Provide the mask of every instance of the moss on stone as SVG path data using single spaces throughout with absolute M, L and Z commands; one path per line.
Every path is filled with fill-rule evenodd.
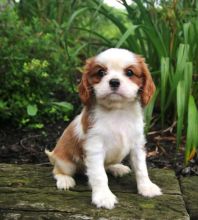
M 189 213 L 192 220 L 197 220 L 198 218 L 198 176 L 193 176 L 189 177 L 184 177 L 180 179 L 181 187 L 185 203 L 186 203 L 187 209 Z
M 39 167 L 35 165 L 25 165 L 21 166 L 0 164 L 0 210 L 5 210 L 0 212 L 0 218 L 7 219 L 36 219 L 49 219 L 122 219 L 175 219 L 189 219 L 183 200 L 180 194 L 178 183 L 172 171 L 168 170 L 162 171 L 159 169 L 150 170 L 150 175 L 152 180 L 160 185 L 165 193 L 164 195 L 151 199 L 143 197 L 137 194 L 135 178 L 133 174 L 120 178 L 114 178 L 109 176 L 110 187 L 119 199 L 119 202 L 114 210 L 98 209 L 93 205 L 91 203 L 91 192 L 87 184 L 87 178 L 84 176 L 76 176 L 77 183 L 77 187 L 70 191 L 60 191 L 55 188 L 55 182 L 52 177 L 51 172 L 51 168 L 47 167 Z

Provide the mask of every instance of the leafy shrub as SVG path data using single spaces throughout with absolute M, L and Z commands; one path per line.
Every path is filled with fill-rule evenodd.
M 70 65 L 76 66 L 76 63 L 80 63 L 77 58 L 68 60 L 68 55 L 66 55 L 65 48 L 61 44 L 59 35 L 64 29 L 54 22 L 50 22 L 44 29 L 42 21 L 34 17 L 32 23 L 28 23 L 20 19 L 17 12 L 14 8 L 7 7 L 5 10 L 0 13 L 0 58 L 0 70 L 1 74 L 0 81 L 0 109 L 1 119 L 10 119 L 21 125 L 29 124 L 34 127 L 42 127 L 42 123 L 47 119 L 54 120 L 60 118 L 69 119 L 73 110 L 73 105 L 76 101 L 73 94 L 76 92 L 76 87 L 74 83 L 76 75 Z M 72 44 L 76 42 L 71 42 L 74 51 L 77 47 Z M 67 102 L 65 101 L 65 97 L 67 97 Z
M 106 43 L 104 38 L 99 35 L 95 38 L 94 31 L 93 20 L 97 17 L 89 11 L 87 5 L 92 5 L 92 1 L 61 1 L 51 0 L 47 1 L 37 0 L 28 1 L 24 0 L 20 0 L 20 3 L 3 2 L 0 9 L 0 55 L 2 58 L 0 61 L 0 71 L 1 75 L 0 80 L 1 85 L 0 90 L 0 120 L 10 120 L 18 125 L 27 125 L 33 127 L 40 128 L 46 120 L 50 122 L 59 119 L 69 120 L 72 115 L 79 111 L 79 101 L 76 92 L 76 86 L 83 63 L 86 58 L 98 52 L 101 48 L 97 45 Z M 99 18 L 96 23 L 101 23 Z M 85 11 L 87 16 L 84 16 Z

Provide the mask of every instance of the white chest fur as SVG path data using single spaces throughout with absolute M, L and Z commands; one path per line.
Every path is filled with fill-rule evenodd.
M 94 123 L 93 127 L 89 130 L 89 136 L 95 136 L 99 137 L 103 145 L 103 151 L 105 155 L 105 164 L 107 165 L 111 164 L 120 163 L 123 159 L 130 151 L 131 147 L 136 147 L 136 143 L 140 140 L 144 143 L 144 138 L 143 129 L 144 131 L 143 115 L 142 110 L 140 105 L 137 101 L 136 103 L 126 106 L 126 108 L 116 109 L 109 111 L 99 107 L 96 108 L 94 112 Z

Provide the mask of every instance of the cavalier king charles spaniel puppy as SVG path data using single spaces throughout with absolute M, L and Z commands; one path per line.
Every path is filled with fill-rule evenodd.
M 111 173 L 115 176 L 121 176 L 130 172 L 130 168 L 122 164 L 122 160 L 129 154 L 131 163 L 135 173 L 137 184 L 138 193 L 144 196 L 149 197 L 158 196 L 162 194 L 160 189 L 156 184 L 152 183 L 148 175 L 146 160 L 144 128 L 143 111 L 144 106 L 148 104 L 155 90 L 155 86 L 150 73 L 142 57 L 131 52 L 125 49 L 112 48 L 102 52 L 98 55 L 87 60 L 79 87 L 79 94 L 84 107 L 81 113 L 70 123 L 61 136 L 52 152 L 46 150 L 49 159 L 54 166 L 53 173 L 56 183 L 58 189 L 68 189 L 75 186 L 74 174 L 84 167 L 92 190 L 92 203 L 99 207 L 110 209 L 114 208 L 114 206 L 118 201 L 116 197 L 111 191 L 108 185 L 108 180 L 106 171 Z

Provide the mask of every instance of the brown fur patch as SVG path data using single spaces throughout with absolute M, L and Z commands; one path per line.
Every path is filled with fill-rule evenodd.
M 53 151 L 53 156 L 55 156 L 55 158 L 58 158 L 66 162 L 72 162 L 76 164 L 77 160 L 82 161 L 83 159 L 83 155 L 82 140 L 78 140 L 74 133 L 74 126 L 72 122 L 71 123 L 65 130 L 58 141 Z
M 89 70 L 88 79 L 89 83 L 92 85 L 96 84 L 100 82 L 102 78 L 98 73 L 99 70 L 103 70 L 105 73 L 107 70 L 107 68 L 96 63 L 93 63 L 92 69 Z
M 138 65 L 141 71 L 141 73 L 143 80 L 143 85 L 140 91 L 142 106 L 146 106 L 148 104 L 152 97 L 156 89 L 153 80 L 146 63 L 145 64 L 144 58 L 140 57 L 142 56 L 137 55 L 136 57 L 138 61 Z
M 132 81 L 141 88 L 143 85 L 143 78 L 140 66 L 139 65 L 137 66 L 130 66 L 128 67 L 124 70 L 127 74 L 127 70 L 131 70 L 134 74 L 133 76 L 129 78 L 131 81 Z
M 103 66 L 98 64 L 95 62 L 95 58 L 94 57 L 89 59 L 86 62 L 82 76 L 82 78 L 78 88 L 79 92 L 79 95 L 83 104 L 86 106 L 91 106 L 92 103 L 93 105 L 94 100 L 93 87 L 91 86 L 100 82 L 102 78 L 98 73 L 99 70 L 103 70 L 106 71 L 106 67 Z
M 91 58 L 86 61 L 86 62 L 82 76 L 81 82 L 80 83 L 78 87 L 79 94 L 81 101 L 85 106 L 89 106 L 91 103 L 92 96 L 93 90 L 92 92 L 92 87 L 89 81 L 89 76 L 90 72 L 95 64 L 95 59 L 93 58 Z
M 85 107 L 83 113 L 81 121 L 83 129 L 83 131 L 86 135 L 88 129 L 91 128 L 91 123 L 90 114 L 91 116 L 90 109 L 87 107 Z

